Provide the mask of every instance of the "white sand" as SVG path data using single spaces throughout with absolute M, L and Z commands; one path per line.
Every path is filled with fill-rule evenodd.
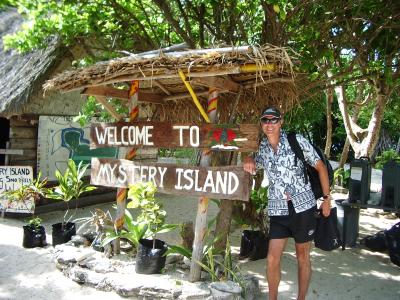
M 22 227 L 24 220 L 7 219 L 0 219 L 0 299 L 54 299 L 58 300 L 67 299 L 124 299 L 115 293 L 98 291 L 93 288 L 80 285 L 65 277 L 55 266 L 52 260 L 52 247 L 31 249 L 23 249 L 22 244 Z M 314 248 L 312 252 L 313 276 L 308 299 L 400 299 L 400 268 L 391 263 L 387 254 L 375 253 L 358 248 L 343 251 L 337 250 L 328 253 Z M 197 209 L 197 202 L 195 198 L 161 195 L 167 214 L 167 222 L 174 223 L 190 220 L 194 221 Z M 297 290 L 297 268 L 293 242 L 290 241 L 283 257 L 282 268 L 282 279 L 280 287 L 280 299 L 295 299 Z M 372 234 L 380 230 L 388 228 L 398 221 L 376 213 L 377 211 L 369 209 L 362 211 L 360 219 L 360 235 Z M 242 270 L 255 275 L 259 278 L 263 289 L 263 294 L 260 299 L 267 299 L 265 276 L 266 259 L 256 261 L 240 263 Z M 41 215 L 46 228 L 47 242 L 51 244 L 51 224 L 58 222 L 62 219 L 63 212 L 55 212 Z M 240 230 L 236 229 L 232 234 L 231 239 L 234 252 L 239 252 L 240 236 Z M 179 237 L 176 232 L 166 234 L 163 238 L 169 242 L 179 242 Z M 210 201 L 209 219 L 216 215 L 217 209 L 214 203 Z M 79 209 L 78 216 L 87 216 L 94 207 L 88 207 L 83 209 Z M 105 209 L 110 209 L 114 214 L 111 204 L 95 206 Z

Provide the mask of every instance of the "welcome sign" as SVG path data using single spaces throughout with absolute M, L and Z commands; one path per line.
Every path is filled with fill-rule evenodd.
M 92 158 L 91 180 L 91 184 L 104 186 L 125 188 L 138 182 L 146 182 L 151 181 L 157 186 L 158 191 L 169 194 L 176 194 L 187 195 L 236 200 L 249 201 L 249 190 L 251 179 L 250 174 L 244 171 L 242 167 L 236 166 L 212 167 L 185 167 L 168 164 L 148 163 L 141 163 L 120 159 L 102 159 Z
M 223 124 L 204 124 L 200 126 L 187 124 L 172 124 L 164 122 L 120 122 L 116 123 L 92 123 L 90 132 L 91 140 L 90 148 L 113 147 L 131 147 L 140 148 L 145 147 L 168 148 L 190 148 L 246 151 L 244 152 L 256 151 L 258 148 L 258 133 L 259 129 L 258 125 L 252 124 L 231 125 Z

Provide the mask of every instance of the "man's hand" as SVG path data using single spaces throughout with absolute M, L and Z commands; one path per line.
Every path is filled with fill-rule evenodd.
M 256 173 L 256 168 L 254 159 L 252 157 L 248 156 L 243 161 L 243 167 L 244 171 L 248 172 L 253 175 Z
M 328 217 L 330 215 L 331 207 L 331 197 L 332 196 L 328 195 L 328 198 L 323 201 L 320 207 L 322 209 L 322 213 L 324 217 Z

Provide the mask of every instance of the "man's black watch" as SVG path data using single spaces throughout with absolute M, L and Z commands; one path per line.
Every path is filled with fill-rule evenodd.
M 327 195 L 323 195 L 322 198 L 325 200 L 329 198 L 330 194 L 325 194 Z

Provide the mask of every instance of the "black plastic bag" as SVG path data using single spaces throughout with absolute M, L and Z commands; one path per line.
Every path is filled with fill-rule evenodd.
M 314 238 L 315 247 L 325 251 L 331 251 L 338 248 L 343 244 L 340 238 L 340 235 L 337 224 L 337 211 L 336 207 L 332 208 L 329 217 L 324 217 L 321 209 L 318 210 L 316 230 Z
M 266 257 L 268 253 L 268 244 L 269 240 L 263 232 L 259 231 L 248 230 L 244 230 L 242 233 L 240 251 L 239 255 L 241 259 L 248 258 L 251 260 L 255 260 L 262 259 Z
M 157 274 L 161 273 L 161 271 L 165 266 L 166 258 L 165 254 L 168 248 L 164 241 L 156 239 L 155 242 L 155 247 L 153 250 L 153 240 L 145 239 L 140 239 L 136 259 L 136 264 L 135 269 L 136 273 L 141 274 Z
M 387 250 L 387 244 L 385 235 L 384 231 L 380 231 L 376 233 L 377 234 L 367 236 L 360 241 L 360 243 L 365 245 L 365 247 L 372 251 L 377 252 L 383 252 Z
M 23 226 L 24 233 L 23 234 L 23 246 L 24 248 L 28 248 L 43 247 L 47 245 L 46 240 L 45 228 L 43 226 L 35 227 L 28 225 L 24 225 L 26 226 Z
M 64 226 L 62 226 L 62 223 L 57 223 L 52 225 L 52 245 L 55 246 L 59 244 L 62 244 L 67 242 L 70 241 L 73 235 L 76 235 L 76 228 L 75 223 L 70 222 L 64 223 Z
M 389 252 L 397 253 L 400 254 L 400 222 L 391 227 L 390 229 L 386 230 L 385 231 L 385 235 Z

